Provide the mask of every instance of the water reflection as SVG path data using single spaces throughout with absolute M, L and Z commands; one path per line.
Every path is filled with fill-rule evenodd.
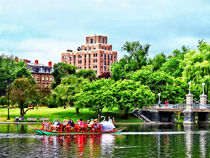
M 56 151 L 60 151 L 62 150 L 65 154 L 66 155 L 70 155 L 73 153 L 78 157 L 86 157 L 88 154 L 88 157 L 105 157 L 108 155 L 112 157 L 114 149 L 115 137 L 117 136 L 109 134 L 105 134 L 103 135 L 78 135 L 58 136 L 43 136 L 42 141 L 42 146 L 43 152 L 47 151 L 52 150 L 52 153 L 56 153 Z
M 42 136 L 36 135 L 28 125 L 0 125 L 0 157 L 76 157 L 80 158 L 87 157 L 155 157 L 163 158 L 161 157 L 204 157 L 208 158 L 210 154 L 210 136 L 209 125 L 205 126 L 186 126 L 180 125 L 174 126 L 134 126 L 128 127 L 128 130 L 119 135 L 103 134 L 105 135 L 79 135 L 57 136 Z

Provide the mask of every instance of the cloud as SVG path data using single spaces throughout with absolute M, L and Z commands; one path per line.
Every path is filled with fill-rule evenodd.
M 16 49 L 19 51 L 18 56 L 25 59 L 34 60 L 38 59 L 39 60 L 44 64 L 46 64 L 48 61 L 59 62 L 61 61 L 61 53 L 66 51 L 68 49 L 76 49 L 78 45 L 78 43 L 70 41 L 62 41 L 51 39 L 27 39 L 29 40 L 25 40 L 19 43 L 18 44 Z

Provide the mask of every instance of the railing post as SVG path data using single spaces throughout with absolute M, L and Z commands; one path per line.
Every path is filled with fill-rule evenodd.
M 198 115 L 198 123 L 208 123 L 208 112 L 199 112 Z M 201 96 L 200 94 L 200 109 L 205 109 L 206 108 L 205 105 L 207 105 L 207 95 L 204 94 L 204 92 Z
M 200 96 L 200 103 L 201 107 L 202 105 L 206 105 L 207 103 L 207 95 L 203 94 L 201 95 Z
M 182 123 L 187 124 L 193 124 L 194 122 L 194 114 L 192 110 L 193 102 L 193 95 L 189 93 L 189 94 L 186 95 L 186 107 L 184 111 L 183 110 L 184 116 L 184 122 Z

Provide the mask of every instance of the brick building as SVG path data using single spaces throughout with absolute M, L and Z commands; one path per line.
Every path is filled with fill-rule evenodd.
M 50 84 L 54 81 L 53 75 L 51 74 L 53 71 L 52 62 L 48 62 L 48 65 L 39 64 L 37 59 L 36 61 L 35 59 L 35 63 L 30 62 L 32 61 L 26 60 L 24 61 L 27 63 L 27 67 L 31 73 L 38 85 L 45 86 L 45 87 L 48 86 L 49 88 Z
M 99 75 L 103 73 L 104 72 L 109 72 L 110 70 L 111 64 L 116 61 L 117 61 L 117 53 L 116 51 L 112 51 L 112 45 L 107 44 L 107 40 L 108 40 L 106 36 L 98 36 L 94 35 L 96 36 L 90 36 L 86 37 L 86 45 L 80 45 L 82 46 L 77 48 L 77 51 L 68 50 L 65 52 L 63 52 L 61 58 L 61 62 L 70 64 L 74 65 L 78 67 L 78 69 L 92 69 L 96 71 L 97 75 Z

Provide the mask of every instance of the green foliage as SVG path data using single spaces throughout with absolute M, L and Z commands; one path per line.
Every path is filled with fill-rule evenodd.
M 64 105 L 74 106 L 75 103 L 77 99 L 76 98 L 76 94 L 80 92 L 83 86 L 84 82 L 88 82 L 88 80 L 86 80 L 83 78 L 77 78 L 77 77 L 73 75 L 69 75 L 63 78 L 62 79 L 61 84 L 60 84 L 53 90 L 51 95 L 50 97 L 49 106 L 51 107 L 66 106 Z
M 31 82 L 30 79 L 26 78 L 18 78 L 17 80 L 16 78 L 12 84 L 10 92 L 12 102 L 19 105 L 18 106 L 20 109 L 20 113 L 22 117 L 28 110 L 25 111 L 24 108 L 24 106 L 26 106 L 32 103 L 37 101 L 38 99 L 38 89 L 37 85 Z
M 135 81 L 139 81 L 142 85 L 147 85 L 156 96 L 155 98 L 158 98 L 157 94 L 160 93 L 161 93 L 161 98 L 164 100 L 169 100 L 171 104 L 172 103 L 178 103 L 184 100 L 186 94 L 187 88 L 187 83 L 182 80 L 183 79 L 178 78 L 174 78 L 168 74 L 161 71 L 157 71 L 153 72 L 153 67 L 152 65 L 148 65 L 143 67 L 142 68 L 142 69 L 135 72 L 129 73 L 127 76 L 127 78 Z M 156 102 L 152 102 L 155 103 L 157 103 L 157 99 Z
M 156 55 L 153 59 L 149 60 L 148 64 L 151 65 L 153 65 L 154 69 L 154 71 L 156 71 L 161 68 L 162 64 L 164 64 L 166 62 L 166 58 L 165 54 L 161 53 L 161 54 Z
M 183 74 L 183 78 L 186 82 L 191 81 L 196 85 L 199 85 L 200 88 L 196 91 L 200 93 L 201 93 L 201 85 L 203 81 L 205 83 L 206 95 L 207 93 L 209 98 L 210 96 L 209 86 L 210 80 L 210 45 L 209 45 L 205 43 L 200 43 L 198 52 L 194 50 L 190 51 L 189 51 L 185 54 L 184 59 L 181 64 L 183 71 L 182 76 Z
M 184 59 L 184 55 L 186 54 L 189 49 L 187 49 L 184 45 L 181 50 L 175 49 L 177 50 L 174 50 L 172 55 L 169 59 L 169 60 L 165 62 L 162 66 L 160 70 L 165 72 L 174 77 L 182 77 L 183 68 L 180 64 Z
M 7 98 L 5 96 L 1 96 L 0 99 L 0 105 L 7 105 Z
M 107 108 L 114 107 L 115 103 L 116 105 L 116 100 L 114 96 L 113 95 L 113 91 L 111 85 L 115 84 L 114 83 L 114 81 L 109 79 L 103 79 L 102 77 L 102 79 L 91 82 L 85 82 L 84 85 L 83 90 L 79 93 L 77 95 L 77 100 L 75 104 L 76 107 L 79 108 L 89 107 L 92 110 L 96 112 L 98 113 L 96 114 L 101 114 L 102 110 L 106 107 Z
M 95 71 L 91 69 L 89 70 L 82 69 L 78 71 L 78 73 L 77 71 L 75 75 L 80 78 L 81 77 L 86 78 L 90 80 L 96 79 L 96 72 Z
M 22 61 L 16 62 L 13 56 L 8 57 L 8 56 L 1 55 L 0 58 L 0 96 L 5 94 L 6 87 L 10 84 L 17 78 L 23 78 L 21 77 L 29 78 L 32 82 L 36 83 L 35 82 L 32 77 L 31 73 L 26 69 L 26 64 Z
M 54 77 L 54 83 L 51 85 L 53 89 L 58 85 L 61 83 L 61 79 L 66 76 L 69 75 L 74 74 L 77 68 L 78 67 L 65 63 L 57 63 L 59 64 L 54 64 L 53 67 L 54 70 L 52 74 Z
M 115 96 L 117 101 L 116 104 L 119 109 L 122 109 L 127 113 L 135 108 L 142 108 L 143 106 L 151 104 L 153 101 L 154 103 L 154 95 L 151 91 L 148 86 L 141 85 L 141 84 L 142 83 L 131 80 L 126 80 L 120 80 L 115 83 L 112 87 L 112 88 L 114 92 L 114 96 Z
M 144 46 L 139 43 L 138 41 L 133 41 L 135 42 L 126 42 L 122 48 L 122 49 L 126 54 L 124 58 L 123 58 L 117 63 L 112 64 L 111 68 L 112 74 L 112 79 L 114 79 L 116 81 L 122 79 L 124 79 L 127 72 L 135 71 L 140 69 L 143 66 L 147 64 L 147 57 L 150 45 L 148 44 L 144 45 Z

